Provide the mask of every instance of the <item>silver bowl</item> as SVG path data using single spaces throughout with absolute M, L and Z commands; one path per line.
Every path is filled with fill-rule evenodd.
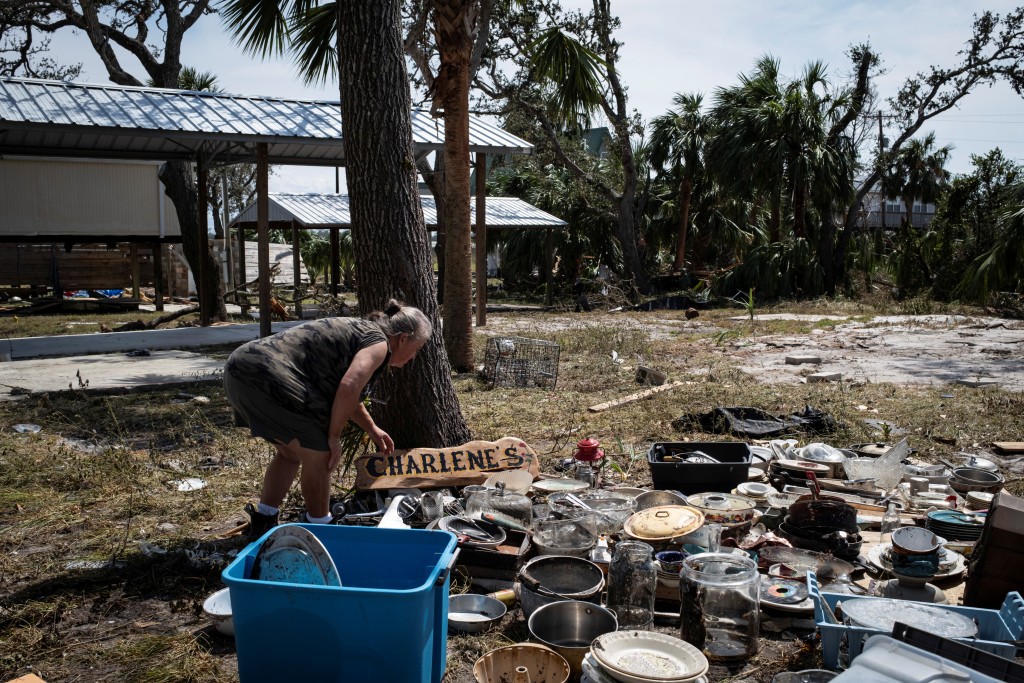
M 481 633 L 499 623 L 507 611 L 506 605 L 497 599 L 485 595 L 465 593 L 449 597 L 448 629 L 464 633 Z

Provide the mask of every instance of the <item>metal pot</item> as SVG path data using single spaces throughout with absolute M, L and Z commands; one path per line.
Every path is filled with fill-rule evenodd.
M 979 484 L 991 486 L 991 485 L 1004 483 L 1004 479 L 1002 475 L 997 472 L 971 467 L 958 467 L 952 470 L 952 478 L 961 481 L 966 484 Z
M 596 604 L 600 602 L 600 594 L 605 584 L 604 572 L 597 564 L 583 558 L 550 555 L 537 557 L 527 563 L 518 571 L 519 597 L 524 617 L 529 618 L 535 610 L 547 604 L 563 600 L 576 600 L 590 602 Z
M 591 644 L 598 636 L 618 630 L 616 615 L 611 610 L 589 602 L 577 601 L 562 601 L 544 605 L 535 610 L 528 620 L 528 628 L 532 637 L 561 655 L 568 662 L 571 671 L 570 680 L 578 680 L 582 672 L 582 661 L 589 652 Z
M 802 527 L 814 526 L 856 531 L 857 527 L 856 518 L 856 509 L 841 499 L 833 497 L 827 497 L 816 500 L 804 496 L 790 506 L 788 514 L 788 521 L 793 524 Z

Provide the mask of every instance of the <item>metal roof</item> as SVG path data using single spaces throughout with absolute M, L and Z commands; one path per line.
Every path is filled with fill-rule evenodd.
M 292 194 L 270 193 L 268 217 L 270 221 L 297 221 L 302 227 L 316 229 L 340 227 L 345 228 L 351 227 L 351 220 L 348 195 L 334 194 Z M 486 197 L 486 224 L 488 228 L 516 228 L 563 227 L 568 223 L 543 211 L 516 197 Z M 435 199 L 432 195 L 422 195 L 421 200 L 426 225 L 430 228 L 437 228 L 437 215 Z M 257 219 L 256 206 L 254 201 L 231 222 L 232 226 L 239 223 L 255 223 Z M 471 200 L 471 222 L 475 225 L 475 202 Z
M 255 159 L 255 143 L 268 143 L 270 163 L 297 165 L 343 165 L 345 160 L 339 102 L 231 95 L 191 91 L 4 77 L 0 79 L 0 154 L 8 154 L 173 160 L 195 160 L 202 149 L 224 163 Z M 533 145 L 475 116 L 470 119 L 470 152 L 501 153 L 530 153 Z M 412 131 L 417 154 L 444 148 L 444 121 L 433 118 L 427 110 L 412 110 Z

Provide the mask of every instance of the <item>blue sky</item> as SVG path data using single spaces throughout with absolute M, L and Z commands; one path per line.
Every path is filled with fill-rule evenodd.
M 629 89 L 630 104 L 647 120 L 666 111 L 675 92 L 704 92 L 710 98 L 716 88 L 734 84 L 739 73 L 749 71 L 759 55 L 770 53 L 781 60 L 784 73 L 796 76 L 808 61 L 819 59 L 829 64 L 829 73 L 839 79 L 850 70 L 844 52 L 851 43 L 869 41 L 882 56 L 888 73 L 876 81 L 881 99 L 893 95 L 905 78 L 932 65 L 951 65 L 970 34 L 972 14 L 987 9 L 1002 13 L 1012 10 L 1017 3 L 1003 0 L 981 3 L 971 0 L 849 0 L 720 0 L 710 3 L 682 0 L 616 0 L 611 6 L 623 23 L 617 37 L 622 43 L 620 71 Z M 336 99 L 336 86 L 312 87 L 303 84 L 287 60 L 262 61 L 244 55 L 231 41 L 217 16 L 204 17 L 188 34 L 183 49 L 183 62 L 215 73 L 225 91 L 248 95 Z M 950 168 L 956 173 L 970 170 L 969 156 L 1000 146 L 1009 157 L 1024 163 L 1024 100 L 1003 83 L 972 93 L 960 108 L 943 115 L 922 131 L 934 130 L 940 144 L 954 144 Z M 280 170 L 270 181 L 272 192 L 334 192 L 334 170 L 291 167 Z M 59 61 L 84 63 L 83 81 L 107 82 L 106 73 L 83 35 L 68 33 L 55 36 L 51 47 Z M 580 0 L 562 0 L 566 7 L 589 7 L 591 3 Z M 142 69 L 128 58 L 123 65 L 138 75 Z

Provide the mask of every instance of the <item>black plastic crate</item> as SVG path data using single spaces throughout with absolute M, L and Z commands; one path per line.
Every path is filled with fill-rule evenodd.
M 654 489 L 677 490 L 686 495 L 708 492 L 728 492 L 748 479 L 751 457 L 751 452 L 746 442 L 665 442 L 653 444 L 647 453 Z M 671 461 L 672 456 L 684 456 L 697 451 L 702 452 L 716 459 L 720 463 L 692 463 Z

